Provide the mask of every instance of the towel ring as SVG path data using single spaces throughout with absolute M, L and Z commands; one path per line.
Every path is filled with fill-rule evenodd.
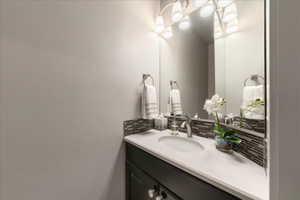
M 171 79 L 170 84 L 171 89 L 179 89 L 179 85 L 178 85 L 177 81 L 172 81 Z
M 153 77 L 149 74 L 143 74 L 143 82 L 145 86 L 146 82 L 146 81 L 149 77 L 151 80 L 151 82 L 154 87 L 154 81 Z
M 250 81 L 252 81 L 256 83 L 256 85 L 263 85 L 265 80 L 264 81 L 264 77 L 256 74 L 254 75 L 252 75 L 244 81 L 244 86 L 247 86 L 247 82 Z M 262 80 L 263 83 L 260 83 L 259 79 Z

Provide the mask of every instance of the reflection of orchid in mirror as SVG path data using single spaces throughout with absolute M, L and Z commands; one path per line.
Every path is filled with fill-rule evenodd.
M 218 122 L 219 121 L 219 117 L 221 113 L 223 107 L 226 103 L 225 99 L 220 97 L 218 94 L 215 94 L 211 99 L 207 99 L 205 102 L 203 109 L 207 111 L 209 115 L 213 114 L 216 118 Z
M 260 114 L 264 114 L 264 110 L 265 102 L 262 98 L 257 98 L 257 99 L 250 101 L 247 106 L 246 106 L 244 110 L 246 111 L 255 113 Z

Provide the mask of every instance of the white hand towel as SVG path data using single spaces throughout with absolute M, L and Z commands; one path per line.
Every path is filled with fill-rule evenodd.
M 170 98 L 171 110 L 173 114 L 178 115 L 183 114 L 182 108 L 181 101 L 180 91 L 177 89 L 171 89 L 170 92 Z
M 158 104 L 156 90 L 157 89 L 153 86 L 148 84 L 145 84 L 143 89 L 142 96 L 142 117 L 145 119 L 153 119 L 157 117 L 159 113 L 158 108 Z
M 247 108 L 249 104 L 250 104 L 258 98 L 264 100 L 264 86 L 262 85 L 258 85 L 260 86 L 245 86 L 243 89 L 243 100 L 242 107 L 243 109 Z M 264 119 L 264 106 L 259 106 L 261 107 L 256 108 L 252 111 L 247 110 L 247 111 L 244 112 L 244 117 L 250 119 Z

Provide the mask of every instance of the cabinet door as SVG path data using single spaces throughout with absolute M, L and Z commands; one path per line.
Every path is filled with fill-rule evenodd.
M 160 194 L 163 198 L 163 200 L 182 200 L 182 199 L 178 197 L 175 193 L 169 191 L 169 190 L 162 186 L 160 186 Z
M 158 184 L 145 174 L 141 171 L 135 167 L 127 163 L 126 168 L 127 166 L 126 175 L 126 200 L 152 200 L 149 195 L 149 190 L 157 190 Z

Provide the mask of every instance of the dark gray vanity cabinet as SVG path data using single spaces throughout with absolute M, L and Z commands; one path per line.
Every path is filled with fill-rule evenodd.
M 152 188 L 154 192 L 155 191 L 157 186 L 156 187 L 156 182 L 155 182 L 150 178 L 144 174 L 139 170 L 133 166 L 129 164 L 127 164 L 126 179 L 127 194 L 127 198 L 125 199 L 136 200 L 145 200 L 149 199 L 149 195 L 148 193 Z
M 155 197 L 159 195 L 162 199 L 169 200 L 238 200 L 240 199 L 207 183 L 175 167 L 128 143 L 126 145 L 126 200 L 148 200 L 155 199 L 151 197 L 153 193 Z
M 179 198 L 176 198 L 174 194 L 173 194 L 145 173 L 139 169 L 127 162 L 126 167 L 127 168 L 126 173 L 126 199 L 129 200 L 148 200 L 155 199 L 155 197 L 160 196 L 162 200 L 179 200 Z M 151 197 L 152 194 L 152 199 Z

